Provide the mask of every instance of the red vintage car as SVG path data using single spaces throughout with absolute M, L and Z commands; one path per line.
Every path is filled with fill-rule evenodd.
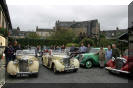
M 106 69 L 110 72 L 115 73 L 119 73 L 117 74 L 122 73 L 133 75 L 133 50 L 131 50 L 128 52 L 122 57 L 113 58 L 107 62 L 107 64 Z

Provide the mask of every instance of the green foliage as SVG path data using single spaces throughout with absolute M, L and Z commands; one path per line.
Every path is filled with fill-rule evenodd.
M 28 34 L 27 38 L 32 38 L 37 39 L 41 37 L 37 34 L 35 33 L 37 32 L 32 32 Z
M 74 37 L 75 39 L 75 33 L 70 29 L 65 30 L 67 29 L 60 29 L 55 32 L 49 37 L 48 38 L 48 39 L 53 40 L 56 38 L 56 40 L 60 40 L 61 41 L 65 43 L 63 44 L 66 44 L 70 42 L 73 42 Z
M 89 38 L 85 38 L 81 40 L 80 44 L 83 43 L 84 43 L 84 44 L 86 47 L 89 43 L 91 46 L 95 46 L 94 40 L 93 40 Z
M 79 47 L 79 44 L 75 43 L 68 43 L 67 42 L 66 47 L 71 47 L 73 44 L 75 47 Z
M 3 28 L 0 28 L 0 35 L 1 33 L 4 37 L 8 37 L 8 30 Z
M 20 45 L 21 44 L 22 47 L 29 46 L 27 45 L 32 46 L 39 46 L 37 45 L 44 46 L 45 45 L 46 46 L 57 45 L 61 45 L 65 43 L 59 40 L 55 40 L 41 39 L 35 39 L 31 38 L 33 39 L 29 38 L 20 38 L 22 39 L 17 39 L 17 41 Z M 10 39 L 11 42 L 16 41 L 14 39 Z

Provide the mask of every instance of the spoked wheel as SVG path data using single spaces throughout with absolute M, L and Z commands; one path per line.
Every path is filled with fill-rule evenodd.
M 87 61 L 86 64 L 86 68 L 88 69 L 92 67 L 92 61 Z

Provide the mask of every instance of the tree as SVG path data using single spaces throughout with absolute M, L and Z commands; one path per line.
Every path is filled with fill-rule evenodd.
M 80 44 L 83 43 L 84 43 L 84 44 L 86 47 L 89 43 L 91 46 L 95 46 L 94 42 L 95 41 L 89 38 L 85 38 L 81 40 Z
M 48 37 L 48 39 L 53 40 L 55 39 L 58 40 L 62 41 L 64 44 L 71 42 L 73 42 L 74 38 L 75 40 L 75 35 L 74 31 L 73 31 L 70 29 L 60 29 L 58 30 L 52 34 L 52 35 Z
M 8 37 L 8 30 L 3 28 L 0 28 L 0 35 L 1 33 L 4 37 Z

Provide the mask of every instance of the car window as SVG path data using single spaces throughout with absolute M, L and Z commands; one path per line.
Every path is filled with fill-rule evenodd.
M 23 55 L 23 51 L 21 50 L 17 50 L 16 53 L 16 55 Z
M 16 53 L 16 55 L 35 55 L 35 50 L 17 50 Z
M 26 55 L 35 55 L 35 50 L 23 50 L 23 54 Z
M 93 48 L 92 48 L 89 53 L 97 53 L 99 49 Z

